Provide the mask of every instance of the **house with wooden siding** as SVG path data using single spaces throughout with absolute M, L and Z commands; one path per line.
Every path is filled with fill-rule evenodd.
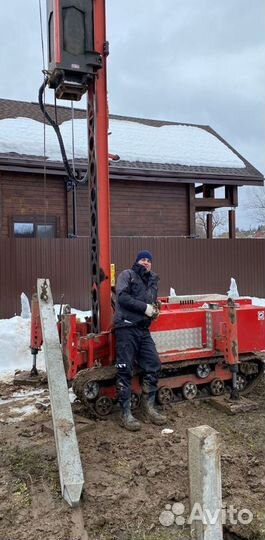
M 238 204 L 238 187 L 245 185 L 263 186 L 263 175 L 213 130 L 208 126 L 203 126 L 110 115 L 110 127 L 109 144 L 110 152 L 119 156 L 119 160 L 110 159 L 111 232 L 113 237 L 138 237 L 149 236 L 172 237 L 195 237 L 195 216 L 198 211 L 208 211 L 208 238 L 212 237 L 211 212 L 219 208 L 227 208 L 229 215 L 229 237 L 235 237 L 235 210 Z M 73 234 L 72 192 L 67 189 L 66 176 L 60 155 L 58 142 L 50 126 L 45 123 L 38 104 L 0 99 L 0 237 L 44 237 L 67 238 Z M 65 141 L 70 164 L 72 159 L 72 144 L 74 139 L 74 166 L 81 171 L 86 171 L 86 110 L 74 109 L 74 122 L 72 123 L 72 110 L 66 107 L 45 105 L 51 117 L 55 115 Z M 89 199 L 88 184 L 77 186 L 76 195 L 77 223 L 77 237 L 89 236 Z M 223 197 L 217 197 L 216 188 L 223 187 Z

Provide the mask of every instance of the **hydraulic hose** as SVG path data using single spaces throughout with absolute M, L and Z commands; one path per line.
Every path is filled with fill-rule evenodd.
M 58 125 L 51 117 L 47 111 L 43 102 L 43 95 L 46 87 L 48 83 L 49 77 L 46 75 L 42 84 L 39 89 L 38 99 L 40 108 L 46 118 L 55 131 L 59 144 L 62 157 L 63 163 L 68 179 L 71 183 L 73 185 L 81 184 L 85 184 L 88 178 L 88 169 L 83 177 L 79 177 L 79 171 L 77 171 L 76 176 L 73 172 L 69 164 L 65 150 L 64 144 L 60 130 Z

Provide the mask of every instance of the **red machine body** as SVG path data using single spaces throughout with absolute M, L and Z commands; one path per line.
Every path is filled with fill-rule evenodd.
M 250 298 L 239 298 L 235 304 L 222 299 L 212 301 L 210 296 L 208 302 L 190 299 L 184 303 L 178 299 L 162 298 L 160 314 L 157 320 L 153 321 L 150 330 L 161 359 L 162 369 L 158 392 L 158 402 L 163 403 L 173 400 L 191 399 L 197 396 L 218 395 L 223 393 L 226 385 L 232 386 L 233 366 L 237 365 L 237 385 L 240 391 L 247 393 L 263 372 L 263 354 L 265 354 L 265 307 L 253 306 Z M 86 405 L 93 405 L 99 415 L 108 414 L 116 400 L 115 373 L 115 337 L 111 330 L 96 335 L 91 332 L 91 322 L 80 322 L 76 315 L 65 313 L 58 324 L 66 373 L 69 381 L 73 382 L 74 391 Z M 138 406 L 141 396 L 140 374 L 136 373 L 133 380 L 133 405 Z M 37 327 L 32 319 L 33 330 Z
M 237 299 L 235 307 L 237 322 L 235 328 L 227 323 L 226 311 L 228 303 L 224 300 L 215 301 L 212 307 L 207 307 L 204 302 L 196 302 L 189 304 L 163 302 L 158 320 L 153 321 L 150 329 L 154 341 L 158 344 L 158 338 L 164 333 L 164 344 L 157 347 L 162 363 L 173 363 L 185 360 L 205 359 L 227 353 L 226 358 L 227 364 L 238 363 L 238 356 L 235 360 L 235 355 L 229 356 L 228 351 L 228 345 L 231 338 L 231 330 L 234 341 L 238 342 L 238 355 L 250 353 L 265 352 L 265 308 L 252 305 L 251 299 Z M 90 322 L 82 322 L 72 314 L 62 315 L 62 320 L 59 326 L 61 333 L 64 337 L 62 343 L 63 352 L 67 369 L 67 376 L 69 380 L 73 379 L 80 369 L 98 366 L 112 366 L 115 362 L 115 338 L 111 331 L 103 332 L 98 335 L 90 334 Z M 174 348 L 174 336 L 178 334 L 183 343 L 181 348 Z M 192 333 L 197 335 L 192 344 Z
M 218 303 L 216 301 L 214 308 L 205 308 L 198 302 L 191 305 L 173 304 L 162 304 L 162 308 L 158 319 L 152 322 L 150 330 L 155 341 L 158 334 L 162 332 L 168 332 L 169 341 L 172 333 L 176 330 L 182 332 L 196 330 L 201 334 L 201 347 L 194 347 L 179 349 L 167 349 L 160 351 L 161 362 L 174 362 L 186 359 L 210 357 L 214 354 L 224 353 L 228 337 L 227 333 L 229 329 L 225 315 L 227 307 L 225 300 Z M 75 315 L 71 315 L 71 326 L 76 344 L 71 362 L 71 376 L 75 375 L 78 370 L 77 364 L 89 367 L 93 367 L 96 361 L 103 365 L 112 365 L 114 360 L 110 350 L 114 340 L 112 332 L 106 332 L 96 336 L 86 335 L 90 324 L 77 321 Z M 238 354 L 265 351 L 265 308 L 252 305 L 251 299 L 238 299 L 235 308 L 237 317 L 238 349 Z M 77 361 L 78 354 L 83 350 L 88 352 L 85 362 Z M 212 324 L 212 335 L 207 334 L 207 315 L 210 320 L 208 324 Z M 88 355 L 93 351 L 92 358 Z

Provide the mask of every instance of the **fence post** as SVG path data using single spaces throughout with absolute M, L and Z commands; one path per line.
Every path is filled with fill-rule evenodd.
M 51 407 L 57 455 L 62 496 L 68 502 L 70 506 L 78 506 L 84 482 L 82 466 L 79 451 L 72 411 L 69 399 L 67 383 L 55 316 L 54 312 L 52 295 L 49 280 L 38 278 L 37 284 L 40 314 L 45 359 L 51 403 Z
M 189 474 L 190 502 L 190 510 L 191 538 L 198 540 L 223 540 L 222 513 L 221 472 L 220 448 L 219 433 L 209 426 L 201 426 L 188 429 L 188 452 Z

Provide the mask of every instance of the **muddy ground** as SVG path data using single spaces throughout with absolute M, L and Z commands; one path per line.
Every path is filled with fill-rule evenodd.
M 42 432 L 42 424 L 51 419 L 50 408 L 45 409 L 48 399 L 48 389 L 44 390 L 41 395 L 20 397 L 18 401 L 8 401 L 18 389 L 8 384 L 0 384 L 0 427 L 1 431 L 0 452 L 0 540 L 78 540 L 87 538 L 94 540 L 189 540 L 189 527 L 175 524 L 167 527 L 158 522 L 162 511 L 171 507 L 175 503 L 184 503 L 187 518 L 188 510 L 187 428 L 205 424 L 214 427 L 220 432 L 222 441 L 222 467 L 223 501 L 228 506 L 232 504 L 239 510 L 247 507 L 255 516 L 249 525 L 227 524 L 228 538 L 241 538 L 255 540 L 265 540 L 265 467 L 264 463 L 265 433 L 265 393 L 262 380 L 252 397 L 259 405 L 258 411 L 236 416 L 230 416 L 212 407 L 208 402 L 196 401 L 171 405 L 168 411 L 168 427 L 174 430 L 173 434 L 161 435 L 161 428 L 143 423 L 141 432 L 135 434 L 127 432 L 119 426 L 117 411 L 105 420 L 88 420 L 87 428 L 78 437 L 85 478 L 85 487 L 82 500 L 83 519 L 87 535 L 82 530 L 79 511 L 71 509 L 61 497 L 53 433 Z M 83 413 L 78 403 L 73 405 L 77 413 Z

